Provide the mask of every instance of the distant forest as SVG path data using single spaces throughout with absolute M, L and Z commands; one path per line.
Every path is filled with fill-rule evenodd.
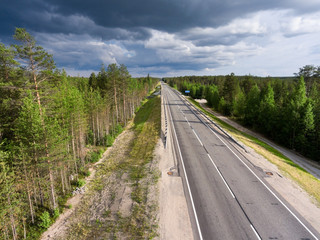
M 103 66 L 97 75 L 93 74 L 88 78 L 67 76 L 66 72 L 57 69 L 52 56 L 45 51 L 25 29 L 17 28 L 14 35 L 17 45 L 6 46 L 0 42 L 0 239 L 36 239 L 42 231 L 49 227 L 52 221 L 58 217 L 66 201 L 75 187 L 81 187 L 84 183 L 84 177 L 89 175 L 88 166 L 92 163 L 97 161 L 106 147 L 112 145 L 115 138 L 132 117 L 142 101 L 155 86 L 159 80 L 148 77 L 144 78 L 132 78 L 125 65 L 110 64 L 107 68 Z
M 299 72 L 294 75 L 297 77 L 285 78 L 281 78 L 246 76 L 236 76 L 232 74 L 225 76 L 190 76 L 170 78 L 165 78 L 165 81 L 183 93 L 188 89 L 190 92 L 190 96 L 195 99 L 200 99 L 205 98 L 209 106 L 215 110 L 227 116 L 230 116 L 242 124 L 259 132 L 269 138 L 314 160 L 320 161 L 320 67 L 316 67 L 311 65 L 307 65 L 299 69 Z

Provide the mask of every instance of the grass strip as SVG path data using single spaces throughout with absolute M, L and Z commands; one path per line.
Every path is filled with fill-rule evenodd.
M 265 157 L 269 161 L 277 166 L 281 171 L 285 175 L 292 179 L 310 195 L 313 197 L 317 206 L 320 206 L 320 181 L 307 171 L 277 150 L 271 146 L 257 138 L 241 131 L 230 125 L 209 112 L 205 109 L 197 102 L 193 98 L 188 98 L 188 101 L 191 103 L 208 116 L 222 127 L 229 133 L 237 139 L 241 141 L 246 145 L 254 149 L 258 153 Z

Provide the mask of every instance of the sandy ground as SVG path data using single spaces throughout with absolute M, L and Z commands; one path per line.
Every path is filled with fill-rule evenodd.
M 42 234 L 41 240 L 48 240 L 52 239 L 61 238 L 64 234 L 67 229 L 69 223 L 73 214 L 77 208 L 79 204 L 85 195 L 86 194 L 79 194 L 72 197 L 67 201 L 66 206 L 70 205 L 73 207 L 70 209 L 65 210 L 61 215 L 60 215 L 56 221 L 47 231 Z M 124 141 L 124 138 L 128 138 L 128 130 L 125 130 L 117 137 L 112 147 L 109 147 L 105 152 L 100 160 L 94 164 L 92 168 L 89 169 L 91 173 L 91 175 L 86 178 L 86 186 L 88 186 L 90 182 L 95 176 L 96 170 L 99 164 L 100 164 L 105 161 L 107 157 L 111 154 L 115 147 L 117 147 L 118 143 Z
M 298 184 L 282 175 L 279 169 L 275 165 L 271 163 L 261 155 L 256 153 L 253 149 L 246 146 L 247 153 L 241 148 L 238 145 L 234 144 L 235 147 L 246 156 L 246 157 L 255 167 L 260 168 L 265 172 L 271 172 L 274 174 L 271 176 L 266 176 L 265 180 L 298 212 L 320 233 L 320 208 L 315 205 L 313 200 Z M 257 134 L 249 130 L 229 119 L 219 114 L 215 113 L 206 107 L 204 101 L 200 101 L 201 104 L 222 120 L 225 121 L 234 127 L 240 130 L 259 138 L 264 141 L 264 138 Z M 289 152 L 291 156 L 298 158 L 303 158 L 300 156 L 296 155 L 292 152 L 288 150 L 282 149 Z M 283 148 L 278 146 L 277 146 L 278 150 Z M 272 146 L 275 146 L 274 142 Z

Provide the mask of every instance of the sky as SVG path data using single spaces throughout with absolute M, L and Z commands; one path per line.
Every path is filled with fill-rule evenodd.
M 99 72 L 103 63 L 106 67 L 110 63 L 125 64 L 132 76 L 146 76 L 163 77 L 193 75 L 226 75 L 232 72 L 237 75 L 274 76 L 291 76 L 304 66 L 311 64 L 316 66 L 320 65 L 320 0 L 148 0 L 9 0 L 0 0 L 0 42 L 9 45 L 14 43 L 13 36 L 16 27 L 25 28 L 45 50 L 52 54 L 58 68 L 64 68 L 70 76 L 88 76 L 93 72 Z

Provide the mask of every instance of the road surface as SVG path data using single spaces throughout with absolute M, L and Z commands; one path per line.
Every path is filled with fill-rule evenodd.
M 211 126 L 191 107 L 185 101 L 177 92 L 166 85 L 162 83 L 162 94 L 168 120 L 177 153 L 179 173 L 183 180 L 186 195 L 195 239 L 305 239 L 320 239 L 319 234 L 284 200 L 264 181 L 267 173 L 257 170 L 231 143 L 231 139 L 220 130 Z

